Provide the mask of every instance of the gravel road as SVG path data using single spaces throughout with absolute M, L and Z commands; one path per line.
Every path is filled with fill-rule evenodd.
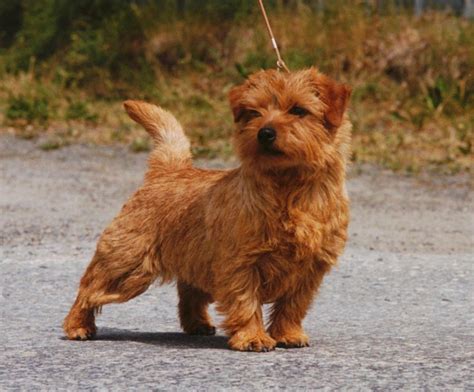
M 0 139 L 0 390 L 246 390 L 288 389 L 293 390 L 474 390 L 474 327 L 473 270 L 474 208 L 472 191 L 467 175 L 406 177 L 370 167 L 351 170 L 349 189 L 353 205 L 350 241 L 338 268 L 326 278 L 320 295 L 305 321 L 305 327 L 312 340 L 312 347 L 292 350 L 279 349 L 269 353 L 241 353 L 228 350 L 221 330 L 216 337 L 188 337 L 180 332 L 177 316 L 175 287 L 169 286 L 155 287 L 127 304 L 107 306 L 98 321 L 99 333 L 95 341 L 73 342 L 63 339 L 61 323 L 74 298 L 79 279 L 93 252 L 98 235 L 141 181 L 147 154 L 131 154 L 122 148 L 75 146 L 49 152 L 39 150 L 36 142 L 18 140 L 4 134 Z M 217 162 L 200 162 L 208 166 L 218 166 Z

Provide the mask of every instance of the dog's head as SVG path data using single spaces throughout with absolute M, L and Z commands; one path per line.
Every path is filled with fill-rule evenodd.
M 274 70 L 260 71 L 250 76 L 243 84 L 232 89 L 229 94 L 230 103 L 236 125 L 235 141 L 237 152 L 243 164 L 249 164 L 258 169 L 267 170 L 297 166 L 324 167 L 340 152 L 341 142 L 338 132 L 348 122 L 345 114 L 351 91 L 348 86 L 338 83 L 313 68 L 291 73 L 278 72 Z M 349 139 L 348 135 L 343 139 Z

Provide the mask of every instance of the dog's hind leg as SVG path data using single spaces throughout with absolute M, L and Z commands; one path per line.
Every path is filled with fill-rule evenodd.
M 182 281 L 178 281 L 179 307 L 179 315 L 182 328 L 187 333 L 193 335 L 214 335 L 216 331 L 215 327 L 213 326 L 207 310 L 208 306 L 213 300 L 210 294 L 204 292 Z
M 142 259 L 126 262 L 126 255 L 120 260 L 102 256 L 97 252 L 81 280 L 79 291 L 76 300 L 64 322 L 63 327 L 67 337 L 74 340 L 86 340 L 92 338 L 96 334 L 95 315 L 100 311 L 102 306 L 109 303 L 118 303 L 125 302 L 143 293 L 157 276 L 147 268 L 147 263 Z

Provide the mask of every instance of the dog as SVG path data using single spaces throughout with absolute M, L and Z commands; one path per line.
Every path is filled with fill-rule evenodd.
M 309 340 L 302 327 L 302 322 L 324 277 L 336 263 L 346 243 L 349 218 L 349 202 L 345 186 L 346 167 L 350 156 L 351 124 L 346 113 L 351 91 L 347 85 L 340 84 L 313 68 L 289 73 L 267 70 L 254 73 L 241 85 L 230 90 L 229 99 L 236 126 L 234 142 L 241 166 L 231 170 L 206 170 L 193 167 L 189 142 L 180 124 L 172 114 L 157 106 L 139 101 L 126 101 L 123 106 L 131 118 L 143 126 L 153 139 L 154 147 L 150 154 L 144 183 L 126 203 L 119 214 L 101 235 L 94 255 L 81 280 L 77 298 L 64 322 L 65 335 L 70 339 L 87 340 L 96 334 L 95 317 L 104 304 L 125 302 L 144 292 L 156 280 L 162 283 L 177 282 L 180 324 L 187 334 L 213 335 L 216 331 L 207 310 L 209 303 L 216 302 L 216 309 L 226 317 L 222 327 L 228 335 L 230 349 L 263 352 L 279 347 L 306 347 Z M 262 304 L 273 303 L 267 329 L 263 321 Z

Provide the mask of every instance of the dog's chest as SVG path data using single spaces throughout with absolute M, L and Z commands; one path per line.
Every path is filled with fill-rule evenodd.
M 264 303 L 273 302 L 284 295 L 293 291 L 300 287 L 305 279 L 311 279 L 313 261 L 309 260 L 296 260 L 283 257 L 276 253 L 266 255 L 260 259 L 257 265 L 260 280 L 259 293 Z
M 318 229 L 316 223 L 306 215 L 291 216 L 284 211 L 278 221 L 272 221 L 272 225 L 267 224 L 264 229 L 265 235 L 265 240 L 261 247 L 263 251 L 259 258 L 257 265 L 261 283 L 261 294 L 265 302 L 270 302 L 289 290 L 290 288 L 298 285 L 301 278 L 307 274 L 309 270 L 309 265 L 314 255 L 316 246 L 315 239 L 315 233 Z
M 297 210 L 289 211 L 284 209 L 280 214 L 279 219 L 275 220 L 272 224 L 268 224 L 265 229 L 268 241 L 272 248 L 271 257 L 281 257 L 293 260 L 299 260 L 308 258 L 315 254 L 320 246 L 323 226 L 314 214 L 308 212 Z
M 339 235 L 344 236 L 347 228 L 347 214 L 345 210 L 346 204 L 342 204 L 337 208 L 333 206 L 331 214 L 316 210 L 310 211 L 295 210 L 282 212 L 277 224 L 265 227 L 268 243 L 267 249 L 272 249 L 263 254 L 258 262 L 258 266 L 261 282 L 261 294 L 265 302 L 271 302 L 285 294 L 298 288 L 305 279 L 311 279 L 318 269 L 316 263 L 323 262 L 328 251 L 332 254 L 339 254 L 344 244 L 334 243 L 334 238 Z

